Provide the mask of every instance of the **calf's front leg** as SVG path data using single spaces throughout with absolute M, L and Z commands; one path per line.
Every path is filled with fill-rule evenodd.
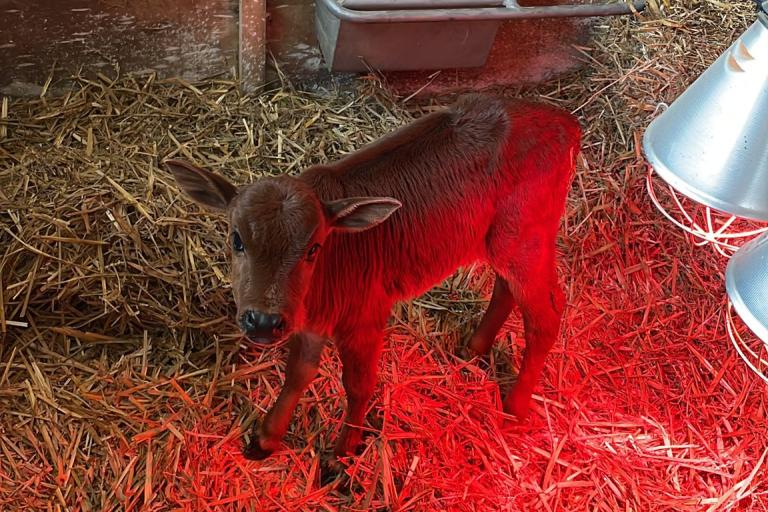
M 253 437 L 243 453 L 245 457 L 254 460 L 260 460 L 265 458 L 278 448 L 288 428 L 291 418 L 300 398 L 305 390 L 317 375 L 320 358 L 326 342 L 322 337 L 309 333 L 298 333 L 293 335 L 289 342 L 290 348 L 286 369 L 286 376 L 285 383 L 276 401 L 265 417 L 262 423 L 254 428 Z
M 343 427 L 334 452 L 336 456 L 343 456 L 353 454 L 362 442 L 362 428 L 368 403 L 372 397 L 377 380 L 378 361 L 380 356 L 383 338 L 383 329 L 376 327 L 367 327 L 357 329 L 337 342 L 340 356 L 343 366 L 343 373 L 342 378 L 347 398 L 347 411 Z

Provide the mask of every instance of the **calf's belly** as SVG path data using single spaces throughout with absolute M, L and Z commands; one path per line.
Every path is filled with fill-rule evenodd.
M 436 240 L 427 246 L 421 246 L 418 251 L 402 255 L 390 268 L 390 272 L 385 281 L 385 288 L 390 294 L 393 300 L 409 300 L 423 294 L 443 281 L 461 267 L 486 258 L 485 241 L 486 228 L 477 230 L 463 230 L 458 233 L 452 233 L 447 237 L 440 238 L 441 234 L 435 234 Z

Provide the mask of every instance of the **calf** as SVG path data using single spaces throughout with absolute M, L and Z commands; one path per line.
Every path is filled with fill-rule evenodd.
M 232 285 L 240 328 L 250 340 L 266 344 L 288 339 L 289 347 L 285 385 L 243 453 L 249 458 L 262 459 L 279 447 L 301 395 L 317 374 L 320 356 L 327 339 L 334 339 L 343 364 L 342 378 L 347 397 L 347 414 L 335 451 L 338 456 L 351 453 L 359 446 L 366 407 L 374 390 L 384 330 L 394 302 L 418 296 L 462 266 L 478 260 L 488 262 L 496 275 L 490 306 L 468 343 L 472 352 L 486 355 L 516 302 L 522 311 L 527 343 L 517 381 L 504 400 L 504 410 L 521 420 L 526 417 L 533 389 L 540 376 L 545 357 L 558 336 L 564 300 L 556 275 L 555 242 L 582 135 L 577 121 L 568 113 L 550 106 L 472 94 L 459 99 L 452 107 L 430 114 L 333 163 L 311 167 L 298 176 L 265 177 L 239 188 L 209 171 L 175 159 L 166 162 L 182 189 L 198 204 L 227 212 L 232 250 Z

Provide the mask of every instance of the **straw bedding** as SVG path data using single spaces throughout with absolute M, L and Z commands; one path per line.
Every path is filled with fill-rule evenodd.
M 299 407 L 283 450 L 264 462 L 249 462 L 239 455 L 243 437 L 276 396 L 283 378 L 283 350 L 256 348 L 242 342 L 233 323 L 222 218 L 200 210 L 183 198 L 160 162 L 175 155 L 203 164 L 241 183 L 265 174 L 292 172 L 350 151 L 446 100 L 390 99 L 372 78 L 351 91 L 314 95 L 277 86 L 255 97 L 241 97 L 231 81 L 220 79 L 194 84 L 139 78 L 78 77 L 69 96 L 3 100 L 0 134 L 0 510 L 606 510 L 764 510 L 768 509 L 766 387 L 744 367 L 726 339 L 722 256 L 694 246 L 655 211 L 644 192 L 645 165 L 638 146 L 642 131 L 660 102 L 673 100 L 753 19 L 751 3 L 706 1 L 667 5 L 661 17 L 656 2 L 642 20 L 610 19 L 592 47 L 582 49 L 586 70 L 532 90 L 503 92 L 540 98 L 576 112 L 585 127 L 584 149 L 563 227 L 561 272 L 569 300 L 561 343 L 551 353 L 530 421 L 522 427 L 504 426 L 498 387 L 510 384 L 523 347 L 521 322 L 513 315 L 489 361 L 463 361 L 453 355 L 483 311 L 493 276 L 482 266 L 463 269 L 429 294 L 396 308 L 367 425 L 370 433 L 364 454 L 345 463 L 347 478 L 322 486 L 320 457 L 338 433 L 344 402 L 339 363 L 332 350 Z

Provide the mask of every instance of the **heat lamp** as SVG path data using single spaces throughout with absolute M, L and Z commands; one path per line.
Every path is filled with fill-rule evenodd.
M 768 384 L 768 233 L 749 242 L 739 249 L 729 260 L 726 270 L 726 288 L 729 299 L 727 325 L 729 336 L 739 354 L 749 367 Z M 735 310 L 743 322 L 760 341 L 755 340 L 741 334 L 736 327 L 731 309 Z
M 643 149 L 650 165 L 647 183 L 651 199 L 668 219 L 700 240 L 700 244 L 712 244 L 729 259 L 726 271 L 726 289 L 728 296 L 728 333 L 741 358 L 768 383 L 768 234 L 768 101 L 768 0 L 759 4 L 757 20 L 680 96 L 649 125 L 643 139 Z M 660 205 L 651 177 L 654 172 L 666 182 L 679 214 L 677 218 Z M 731 309 L 735 311 L 758 340 L 756 344 L 747 342 L 734 327 Z M 741 220 L 767 223 L 762 227 L 738 231 L 730 229 Z M 692 204 L 705 209 L 703 218 L 695 218 L 685 206 Z M 748 240 L 742 247 L 735 244 L 737 239 Z

